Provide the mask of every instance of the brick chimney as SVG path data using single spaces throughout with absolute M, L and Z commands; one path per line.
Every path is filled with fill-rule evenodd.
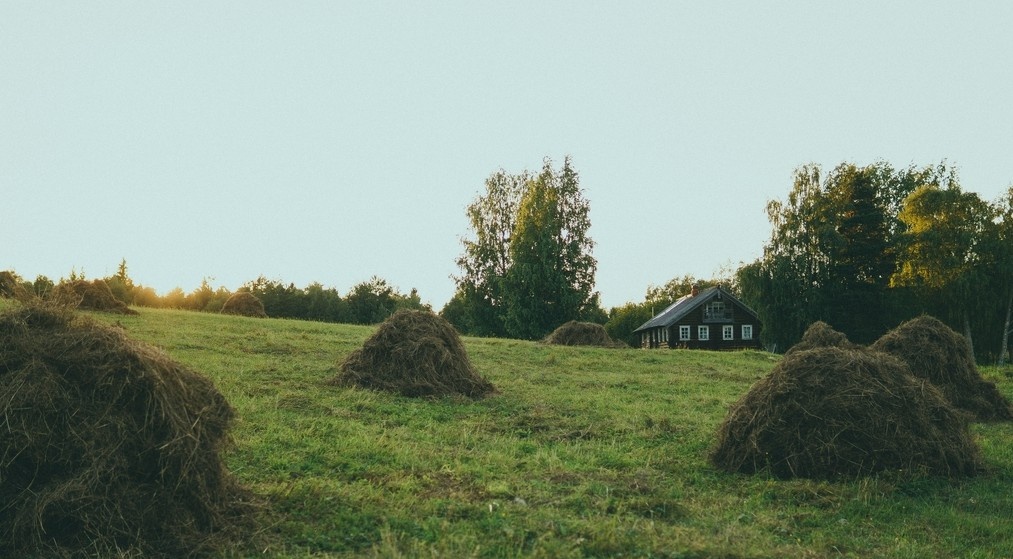
M 690 295 L 694 297 L 698 295 L 699 291 L 698 286 L 697 284 L 693 284 L 691 288 L 691 292 Z

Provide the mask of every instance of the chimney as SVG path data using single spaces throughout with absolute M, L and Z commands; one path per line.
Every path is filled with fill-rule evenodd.
M 697 284 L 693 284 L 691 288 L 691 292 L 690 295 L 694 297 L 698 295 L 699 291 L 698 286 Z

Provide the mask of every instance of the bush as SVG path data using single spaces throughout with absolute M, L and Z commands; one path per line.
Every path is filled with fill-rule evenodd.
M 10 271 L 0 271 L 0 298 L 24 300 L 30 298 L 30 293 L 24 286 L 19 276 Z

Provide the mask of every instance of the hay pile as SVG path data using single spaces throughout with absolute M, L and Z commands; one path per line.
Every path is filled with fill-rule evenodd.
M 828 324 L 822 321 L 818 321 L 811 324 L 803 335 L 799 342 L 790 348 L 785 355 L 798 351 L 803 351 L 823 347 L 835 347 L 845 349 L 855 349 L 861 347 L 849 341 L 845 334 L 835 330 Z
M 940 389 L 953 406 L 971 415 L 974 420 L 985 421 L 1004 421 L 1013 420 L 1013 406 L 998 390 L 995 384 L 982 378 L 973 359 L 967 339 L 953 330 L 937 319 L 929 316 L 922 316 L 903 323 L 883 336 L 870 347 L 875 350 L 889 353 L 904 361 L 915 376 L 926 379 Z
M 556 329 L 544 339 L 545 343 L 557 345 L 576 346 L 592 346 L 614 348 L 624 345 L 613 341 L 603 326 L 596 323 L 587 322 L 569 321 Z
M 30 298 L 30 293 L 24 287 L 14 273 L 9 271 L 0 271 L 0 298 L 16 299 L 21 300 L 26 300 Z
M 64 308 L 39 304 L 20 306 L 0 314 L 0 556 L 62 557 L 112 556 L 181 557 L 216 549 L 248 527 L 247 496 L 226 470 L 219 454 L 229 442 L 227 432 L 234 415 L 231 407 L 209 380 L 181 366 L 157 349 L 129 339 L 122 331 L 73 314 Z
M 732 408 L 718 431 L 718 443 L 709 457 L 714 466 L 730 472 L 753 473 L 766 468 L 775 476 L 825 479 L 858 477 L 882 471 L 904 470 L 953 477 L 972 475 L 981 470 L 980 453 L 970 434 L 965 420 L 928 381 L 914 378 L 903 363 L 892 356 L 864 349 L 822 347 L 788 353 L 769 375 L 755 384 Z
M 240 291 L 233 294 L 226 300 L 221 309 L 221 314 L 231 314 L 250 317 L 263 318 L 267 317 L 264 306 L 260 299 L 250 292 Z
M 335 383 L 344 386 L 354 386 L 391 392 L 410 397 L 439 397 L 451 395 L 461 395 L 476 398 L 495 392 L 494 386 L 479 375 L 473 368 L 458 334 L 446 320 L 429 311 L 399 310 L 381 324 L 376 332 L 364 342 L 363 347 L 352 352 L 341 364 Z
M 130 315 L 138 315 L 137 311 L 131 309 L 124 303 L 115 297 L 108 285 L 103 280 L 97 279 L 91 282 L 84 280 L 77 280 L 62 282 L 52 290 L 50 298 L 71 308 L 83 309 Z

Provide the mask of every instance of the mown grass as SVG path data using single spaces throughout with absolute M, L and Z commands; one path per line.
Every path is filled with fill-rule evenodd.
M 137 317 L 92 316 L 121 325 L 133 336 L 162 347 L 178 360 L 210 377 L 238 411 L 234 449 L 226 456 L 231 470 L 264 501 L 260 533 L 234 555 L 277 557 L 869 557 L 1013 557 L 1013 424 L 974 425 L 990 474 L 961 481 L 893 475 L 839 482 L 778 481 L 766 476 L 731 475 L 711 468 L 705 458 L 728 407 L 770 370 L 777 357 L 758 352 L 647 351 L 560 347 L 520 341 L 464 338 L 475 369 L 495 384 L 501 394 L 477 401 L 463 399 L 419 400 L 328 385 L 340 360 L 364 341 L 373 328 L 269 319 L 263 320 L 176 311 L 142 309 Z M 984 370 L 1011 397 L 1013 382 L 1006 371 Z

